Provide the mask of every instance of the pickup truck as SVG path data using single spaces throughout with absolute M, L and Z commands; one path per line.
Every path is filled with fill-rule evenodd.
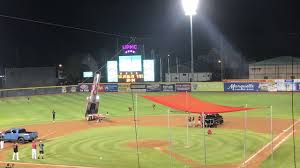
M 4 132 L 3 131 L 4 141 L 14 142 L 23 143 L 30 142 L 37 138 L 38 137 L 38 133 L 36 132 L 27 132 L 26 129 L 22 128 L 13 128 L 9 130 L 8 130 Z
M 224 120 L 222 116 L 218 114 L 208 114 L 210 115 L 206 115 L 205 120 L 205 127 L 218 127 L 216 126 L 220 125 L 224 123 Z

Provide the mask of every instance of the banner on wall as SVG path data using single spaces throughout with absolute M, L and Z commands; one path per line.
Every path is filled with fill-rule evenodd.
M 130 84 L 128 83 L 119 83 L 118 86 L 118 92 L 130 92 L 131 91 L 130 86 Z
M 105 92 L 118 92 L 118 84 L 105 84 Z
M 271 92 L 277 92 L 277 86 L 275 80 L 268 80 L 268 91 Z
M 224 91 L 227 92 L 258 92 L 259 90 L 259 83 L 254 82 L 250 82 L 246 83 L 247 82 L 243 82 L 241 83 L 224 83 Z
M 268 92 L 268 89 L 269 83 L 265 82 L 261 83 L 259 83 L 259 91 L 262 92 Z
M 145 87 L 147 87 L 146 90 L 148 92 L 160 92 L 161 91 L 161 87 L 160 84 L 149 84 Z
M 77 88 L 77 91 L 80 92 L 90 92 L 91 90 L 92 85 L 90 84 L 79 84 Z
M 295 85 L 296 91 L 300 91 L 300 82 L 296 82 Z
M 281 79 L 277 80 L 275 80 L 277 88 L 277 91 L 286 91 L 287 89 L 286 90 L 285 80 Z
M 287 91 L 296 91 L 296 86 L 293 80 L 285 80 L 286 90 Z
M 62 93 L 75 93 L 77 91 L 77 87 L 75 86 L 65 86 L 63 87 L 62 88 Z
M 98 84 L 98 92 L 105 92 L 105 85 L 103 84 Z
M 191 83 L 176 83 L 175 87 L 177 92 L 191 92 Z
M 131 84 L 130 87 L 132 92 L 146 92 L 146 89 L 147 85 L 145 84 Z
M 175 85 L 173 84 L 161 84 L 161 88 L 163 92 L 175 92 Z
M 224 91 L 224 86 L 222 82 L 195 82 L 197 83 L 193 83 L 191 84 L 192 88 L 192 91 Z

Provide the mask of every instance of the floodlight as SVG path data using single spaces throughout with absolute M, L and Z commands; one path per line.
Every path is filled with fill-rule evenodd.
M 196 15 L 196 11 L 199 3 L 199 0 L 182 0 L 182 4 L 185 12 L 185 15 L 190 16 Z

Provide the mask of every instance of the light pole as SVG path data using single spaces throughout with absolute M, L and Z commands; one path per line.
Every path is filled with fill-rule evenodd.
M 221 81 L 223 81 L 223 62 L 220 60 L 218 60 L 218 62 L 220 65 L 221 77 Z
M 194 71 L 194 62 L 193 53 L 194 55 L 193 50 L 193 15 L 196 15 L 197 5 L 198 7 L 199 0 L 182 0 L 182 4 L 185 12 L 185 15 L 190 16 L 190 25 L 191 31 L 190 29 L 191 33 L 191 72 L 193 75 Z
M 171 82 L 170 70 L 170 66 L 169 68 L 170 64 L 169 66 L 170 62 L 170 54 L 168 54 L 168 74 L 169 78 L 168 82 Z

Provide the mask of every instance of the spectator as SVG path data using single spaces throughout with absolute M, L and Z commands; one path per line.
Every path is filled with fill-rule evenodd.
M 199 127 L 202 127 L 202 118 L 201 113 L 198 117 L 198 123 Z
M 33 139 L 32 144 L 32 159 L 36 160 L 37 158 L 37 150 L 36 152 L 37 147 L 36 143 Z
M 213 133 L 210 127 L 207 132 L 209 134 L 207 135 L 212 135 Z
M 4 136 L 0 131 L 0 150 L 4 149 Z
M 192 116 L 192 126 L 195 127 L 195 118 L 196 117 Z
M 188 127 L 191 127 L 192 125 L 192 118 L 190 114 L 189 113 L 188 120 Z
M 152 107 L 152 108 L 154 112 L 156 108 L 156 104 L 153 104 Z
M 54 123 L 56 118 L 56 113 L 53 109 L 52 114 L 52 119 Z
M 18 146 L 19 145 L 15 142 L 13 146 L 13 156 L 12 160 L 16 160 L 14 159 L 19 160 Z
M 40 141 L 39 146 L 39 154 L 38 158 L 39 160 L 41 156 L 42 159 L 44 159 L 43 155 L 44 157 L 44 145 L 42 141 Z

